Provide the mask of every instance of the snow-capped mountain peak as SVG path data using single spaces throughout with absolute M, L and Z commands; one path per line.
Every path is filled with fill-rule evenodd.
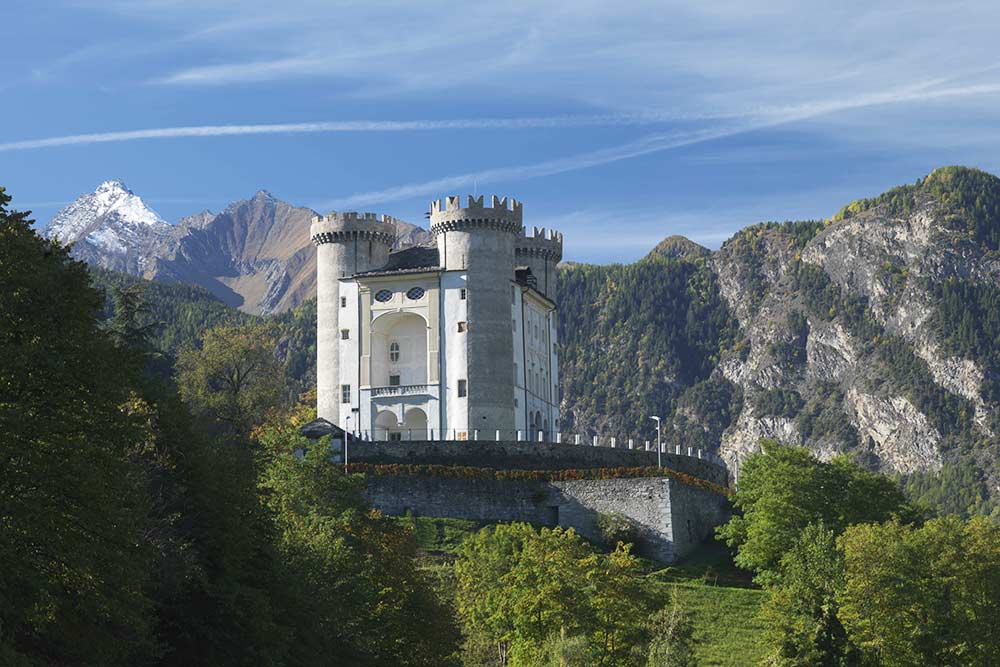
M 75 243 L 98 232 L 96 240 L 100 239 L 111 240 L 109 233 L 113 227 L 119 227 L 130 236 L 142 232 L 142 227 L 151 227 L 152 231 L 161 232 L 170 227 L 159 215 L 148 206 L 120 180 L 109 180 L 100 184 L 94 192 L 82 195 L 69 205 L 61 210 L 44 229 L 43 235 L 48 238 L 57 238 L 64 243 Z
M 59 212 L 46 226 L 41 234 L 47 238 L 57 238 L 62 244 L 75 244 L 76 255 L 86 258 L 92 253 L 103 258 L 97 264 L 123 271 L 121 264 L 142 263 L 145 251 L 169 235 L 173 228 L 120 180 L 109 180 L 100 184 L 93 192 L 82 195 Z

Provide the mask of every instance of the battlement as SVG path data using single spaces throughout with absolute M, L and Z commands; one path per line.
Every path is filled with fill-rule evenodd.
M 485 205 L 483 195 L 476 197 L 468 196 L 467 205 L 462 208 L 460 196 L 447 196 L 444 200 L 435 200 L 430 203 L 430 214 L 431 232 L 435 234 L 475 226 L 487 227 L 518 234 L 523 230 L 522 222 L 523 214 L 521 202 L 512 198 L 492 196 L 489 206 Z
M 391 245 L 395 243 L 397 237 L 395 223 L 399 221 L 389 215 L 366 212 L 347 211 L 347 212 L 331 212 L 324 215 L 313 216 L 310 233 L 311 239 L 315 245 L 330 243 L 351 239 L 362 238 Z
M 515 247 L 516 255 L 528 256 L 535 255 L 557 262 L 562 259 L 562 253 L 563 237 L 562 233 L 555 230 L 546 230 L 545 228 L 533 227 L 530 235 L 526 231 L 518 240 Z

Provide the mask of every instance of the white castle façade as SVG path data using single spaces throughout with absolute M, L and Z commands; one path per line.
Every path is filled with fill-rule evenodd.
M 533 440 L 550 440 L 559 427 L 559 411 L 555 269 L 562 256 L 562 234 L 535 228 L 530 236 L 524 232 L 521 202 L 494 196 L 487 207 L 482 196 L 469 198 L 466 207 L 457 196 L 430 203 L 430 227 L 437 247 L 412 247 L 392 252 L 396 236 L 392 218 L 368 213 L 332 213 L 312 219 L 311 238 L 317 249 L 318 336 L 317 341 L 317 415 L 368 440 L 513 439 L 518 430 Z

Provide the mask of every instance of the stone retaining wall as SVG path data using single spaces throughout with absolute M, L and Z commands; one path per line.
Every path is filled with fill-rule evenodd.
M 366 495 L 372 504 L 387 514 L 404 515 L 408 512 L 418 515 L 498 522 L 522 521 L 538 525 L 572 527 L 583 536 L 596 541 L 601 538 L 596 521 L 601 514 L 620 514 L 629 518 L 636 527 L 640 536 L 636 549 L 637 553 L 664 563 L 671 563 L 689 553 L 719 524 L 728 519 L 730 508 L 728 500 L 722 495 L 668 478 L 611 479 L 556 482 L 513 480 L 458 479 L 404 475 L 368 475 Z

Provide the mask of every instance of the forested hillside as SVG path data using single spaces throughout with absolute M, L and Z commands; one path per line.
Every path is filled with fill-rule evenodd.
M 709 379 L 722 351 L 732 348 L 738 333 L 736 322 L 720 295 L 716 279 L 704 258 L 685 254 L 674 260 L 658 254 L 631 265 L 594 266 L 580 265 L 560 271 L 558 288 L 561 345 L 560 352 L 563 416 L 562 429 L 569 432 L 651 438 L 654 425 L 649 415 L 677 416 L 679 430 L 687 433 L 687 422 L 705 423 L 717 439 L 740 402 L 740 390 L 724 379 Z M 707 442 L 700 427 L 690 434 L 690 446 L 701 446 Z

